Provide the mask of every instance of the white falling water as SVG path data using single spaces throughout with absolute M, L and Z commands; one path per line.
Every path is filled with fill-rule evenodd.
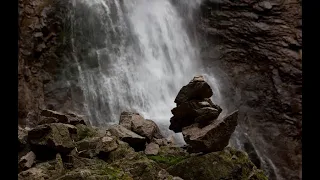
M 188 17 L 181 17 L 176 8 L 169 0 L 132 0 L 128 1 L 112 0 L 82 0 L 73 2 L 74 10 L 72 20 L 74 31 L 80 31 L 79 35 L 73 32 L 74 50 L 78 57 L 74 58 L 78 67 L 79 75 L 78 85 L 82 89 L 84 94 L 85 112 L 89 117 L 90 122 L 94 125 L 102 125 L 108 123 L 118 123 L 121 111 L 137 111 L 145 117 L 165 126 L 169 126 L 169 122 L 171 115 L 171 109 L 175 107 L 174 100 L 181 87 L 185 85 L 196 75 L 203 74 L 214 91 L 213 101 L 217 103 L 221 102 L 218 84 L 212 74 L 203 71 L 196 46 L 192 44 L 184 25 L 184 21 L 192 19 L 188 13 Z M 191 11 L 199 6 L 200 1 L 182 1 Z M 89 50 L 87 54 L 81 53 L 79 49 L 84 43 Z M 91 61 L 97 65 L 89 68 Z M 101 45 L 96 45 L 98 41 Z

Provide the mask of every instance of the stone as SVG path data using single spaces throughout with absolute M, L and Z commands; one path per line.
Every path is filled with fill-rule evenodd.
M 205 82 L 203 77 L 197 76 L 195 77 L 194 77 L 192 81 L 190 81 L 188 85 L 182 87 L 177 96 L 174 102 L 178 105 L 182 104 L 181 103 L 189 101 L 189 100 L 198 99 L 210 98 L 213 94 L 213 92 L 211 88 L 207 82 Z
M 219 120 L 217 120 L 206 126 L 202 128 L 198 128 L 198 124 L 194 124 L 190 126 L 183 128 L 182 133 L 185 141 L 189 146 L 187 151 L 194 153 L 203 152 L 207 153 L 208 152 L 220 151 L 228 145 L 231 134 L 234 132 L 237 125 L 238 111 L 234 111 L 234 112 Z
M 75 145 L 72 139 L 72 133 L 76 133 L 77 132 L 75 126 L 59 123 L 53 123 L 51 124 L 40 125 L 29 131 L 28 135 L 28 139 L 32 148 L 38 156 L 38 154 L 42 154 L 40 156 L 45 158 L 51 154 L 55 155 L 56 153 L 60 153 L 65 154 L 71 151 L 75 146 Z
M 151 143 L 147 145 L 145 151 L 144 151 L 146 155 L 157 155 L 159 153 L 159 149 L 160 149 L 158 144 L 154 143 Z
M 120 125 L 121 125 L 129 130 L 130 130 L 142 136 L 147 138 L 148 142 L 149 141 L 153 139 L 153 137 L 159 138 L 162 138 L 162 136 L 158 127 L 156 123 L 151 120 L 145 119 L 140 115 L 138 113 L 128 112 L 122 112 L 120 116 L 119 126 Z
M 39 124 L 39 125 L 41 124 L 58 123 L 62 123 L 74 125 L 81 124 L 86 125 L 85 121 L 82 116 L 77 115 L 72 113 L 68 113 L 66 114 L 55 111 L 50 110 L 46 109 L 44 110 L 42 110 L 41 115 L 42 116 L 40 121 Z
M 139 135 L 135 133 L 120 125 L 113 125 L 106 131 L 109 131 L 112 135 L 117 137 L 122 141 L 126 142 L 132 147 L 136 150 L 144 150 L 146 141 L 146 138 Z
M 208 107 L 204 107 L 206 108 L 202 108 L 195 111 L 200 115 L 196 118 L 195 117 L 195 122 L 199 124 L 199 127 L 203 127 L 214 121 L 218 117 L 220 113 L 218 112 L 220 111 L 214 108 Z
M 131 130 L 131 124 L 132 120 L 139 119 L 144 119 L 139 113 L 129 112 L 122 112 L 120 115 L 119 125 L 120 125 L 130 130 Z
M 61 123 L 68 123 L 68 117 L 66 115 L 59 112 L 54 111 L 46 109 L 44 111 L 43 109 L 40 115 L 44 117 L 53 118 L 59 119 L 58 120 L 58 122 Z
M 101 154 L 101 153 L 105 154 L 114 150 L 118 148 L 118 144 L 117 143 L 116 138 L 112 137 L 105 136 L 105 137 L 100 138 L 100 142 L 99 140 L 96 147 L 96 152 L 97 154 Z
M 189 180 L 193 179 L 202 180 L 215 180 L 226 179 L 241 180 L 245 179 L 256 180 L 266 180 L 268 179 L 264 173 L 260 170 L 258 170 L 250 160 L 246 154 L 242 152 L 228 147 L 222 151 L 214 152 L 208 154 L 196 156 L 192 156 L 171 166 L 166 169 L 171 175 L 181 177 L 182 179 Z M 249 178 L 253 176 L 254 174 L 255 178 Z
M 147 138 L 150 142 L 154 137 L 158 138 L 162 138 L 163 137 L 160 133 L 160 131 L 156 123 L 151 120 L 140 120 L 136 121 L 132 121 L 132 131 L 142 136 Z
M 170 119 L 170 124 L 169 129 L 172 130 L 177 133 L 182 131 L 182 128 L 190 125 L 194 123 L 198 122 L 202 125 L 206 125 L 207 123 L 212 121 L 216 119 L 222 111 L 221 107 L 215 104 L 209 99 L 205 98 L 207 99 L 199 100 L 193 100 L 186 102 L 182 103 L 177 107 L 173 108 L 171 111 L 174 116 Z
M 35 163 L 36 157 L 36 155 L 31 151 L 28 153 L 20 159 L 18 164 L 19 168 L 18 167 L 19 171 L 23 171 L 28 169 L 32 167 Z

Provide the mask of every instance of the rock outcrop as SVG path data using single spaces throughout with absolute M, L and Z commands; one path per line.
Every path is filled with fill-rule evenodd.
M 285 1 L 273 0 L 266 0 L 262 1 L 254 0 L 229 1 L 225 0 L 205 0 L 201 7 L 200 18 L 196 21 L 201 41 L 201 55 L 208 70 L 212 71 L 224 88 L 221 92 L 224 100 L 230 104 L 230 109 L 234 105 L 239 108 L 239 128 L 250 137 L 255 149 L 261 155 L 264 169 L 268 171 L 271 179 L 277 179 L 274 171 L 278 172 L 277 177 L 295 180 L 301 179 L 302 160 L 301 162 L 302 86 L 302 0 L 289 0 Z
M 188 152 L 198 153 L 201 152 L 205 153 L 223 150 L 228 144 L 229 140 L 237 125 L 238 115 L 238 110 L 223 118 L 217 119 L 222 110 L 220 106 L 214 104 L 210 99 L 213 94 L 211 88 L 208 83 L 204 80 L 203 76 L 195 76 L 191 82 L 180 90 L 175 101 L 177 105 L 172 111 L 173 116 L 171 119 L 169 128 L 175 132 L 182 132 L 185 141 L 188 145 Z
M 177 180 L 190 179 L 195 179 L 199 173 L 203 173 L 207 176 L 201 176 L 202 179 L 223 178 L 232 178 L 236 180 L 249 179 L 264 180 L 266 177 L 260 172 L 256 168 L 245 155 L 239 151 L 231 149 L 203 156 L 189 154 L 186 150 L 166 141 L 165 139 L 159 139 L 153 138 L 151 143 L 147 143 L 147 135 L 143 137 L 126 128 L 121 125 L 114 125 L 104 128 L 91 127 L 83 124 L 71 125 L 68 120 L 63 123 L 51 123 L 39 125 L 29 130 L 27 136 L 28 140 L 19 152 L 26 151 L 30 145 L 32 149 L 21 158 L 18 165 L 19 172 L 18 176 L 18 180 L 51 179 L 65 180 L 76 179 L 103 179 L 126 180 L 147 180 L 151 179 L 168 180 L 173 179 Z M 194 170 L 189 169 L 191 164 L 200 162 Z M 220 167 L 220 169 L 213 169 L 207 165 L 214 163 L 214 167 Z M 182 166 L 186 166 L 187 173 L 183 175 L 182 170 Z M 205 174 L 212 171 L 215 174 Z M 20 131 L 25 133 L 21 127 Z M 65 114 L 57 112 L 61 115 Z M 140 149 L 136 149 L 137 145 Z

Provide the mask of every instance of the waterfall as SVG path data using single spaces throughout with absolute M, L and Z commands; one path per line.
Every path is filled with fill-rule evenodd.
M 73 7 L 68 18 L 72 27 L 71 32 L 72 56 L 68 56 L 65 61 L 69 64 L 64 72 L 63 78 L 67 80 L 73 90 L 71 91 L 72 97 L 76 99 L 79 87 L 82 93 L 81 113 L 86 115 L 91 124 L 97 126 L 118 122 L 121 111 L 133 111 L 138 112 L 147 119 L 151 119 L 167 128 L 171 115 L 171 109 L 175 107 L 174 100 L 180 89 L 185 85 L 196 75 L 203 74 L 214 91 L 213 101 L 219 104 L 221 100 L 218 81 L 214 77 L 213 72 L 206 72 L 201 63 L 197 46 L 193 44 L 186 27 L 186 23 L 192 21 L 191 14 L 200 4 L 199 0 L 180 0 L 178 4 L 170 0 L 132 0 L 128 1 L 116 0 L 78 0 L 73 2 Z M 184 18 L 183 13 L 179 13 L 177 6 L 182 6 L 190 12 Z

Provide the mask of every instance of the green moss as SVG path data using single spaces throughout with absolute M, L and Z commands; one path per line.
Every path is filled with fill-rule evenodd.
M 180 156 L 164 156 L 158 155 L 154 155 L 152 156 L 148 156 L 148 158 L 158 163 L 163 167 L 168 167 L 176 164 L 180 162 L 185 159 L 186 159 L 186 157 Z
M 249 159 L 246 153 L 232 149 L 227 148 L 222 151 L 210 153 L 205 155 L 197 156 L 193 156 L 188 158 L 181 162 L 167 168 L 168 172 L 173 175 L 178 176 L 184 179 L 192 179 L 203 180 L 210 179 L 214 180 L 223 179 L 246 180 L 266 180 L 266 176 L 254 166 L 254 165 Z
M 79 141 L 85 138 L 92 137 L 96 136 L 98 134 L 96 130 L 90 127 L 80 124 L 76 126 L 77 128 L 77 132 L 78 136 L 77 141 Z

